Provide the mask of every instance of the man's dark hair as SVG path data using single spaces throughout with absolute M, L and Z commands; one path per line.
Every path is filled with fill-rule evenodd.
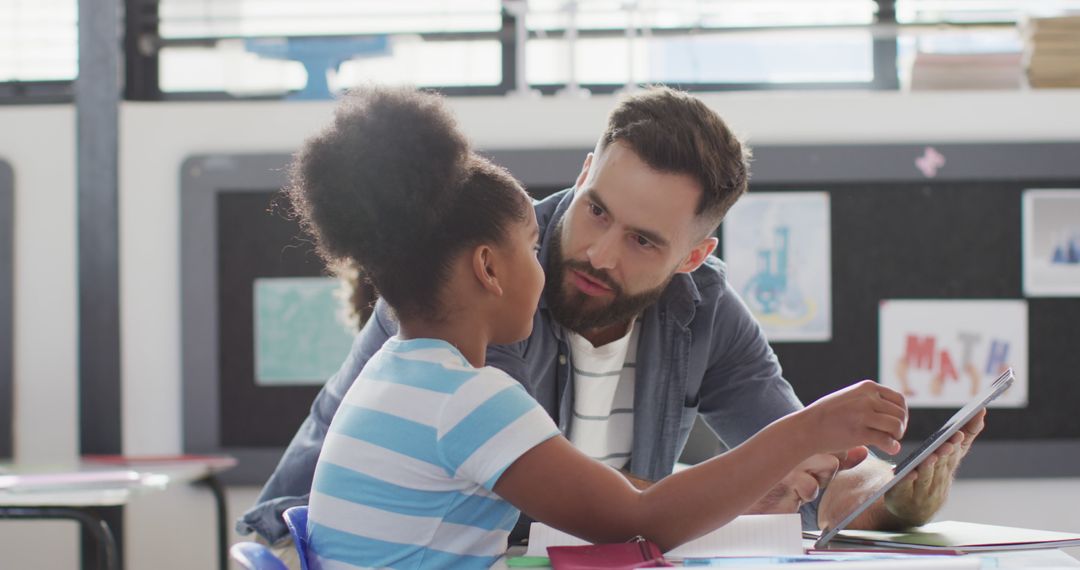
M 405 88 L 369 87 L 350 92 L 337 106 L 332 124 L 307 140 L 290 165 L 291 183 L 284 191 L 303 229 L 314 238 L 317 251 L 330 268 L 358 268 L 400 318 L 440 316 L 440 293 L 454 256 L 471 246 L 502 241 L 512 220 L 527 220 L 529 198 L 509 173 L 472 151 L 440 96 Z
M 720 223 L 728 210 L 748 188 L 750 151 L 730 130 L 719 116 L 699 99 L 687 93 L 664 87 L 653 87 L 622 100 L 609 116 L 608 125 L 601 139 L 601 150 L 616 141 L 624 143 L 653 169 L 662 172 L 689 175 L 700 184 L 702 191 L 696 214 L 714 228 Z

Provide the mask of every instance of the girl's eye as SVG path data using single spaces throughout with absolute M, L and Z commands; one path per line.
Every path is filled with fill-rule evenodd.
M 589 208 L 590 212 L 595 216 L 599 216 L 603 214 L 603 210 L 597 205 L 593 203 L 589 203 Z

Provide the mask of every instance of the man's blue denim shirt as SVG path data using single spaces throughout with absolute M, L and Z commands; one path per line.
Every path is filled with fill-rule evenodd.
M 676 274 L 658 301 L 644 312 L 639 336 L 632 452 L 628 470 L 643 479 L 658 480 L 671 473 L 698 413 L 727 449 L 739 444 L 776 419 L 802 407 L 789 383 L 782 377 L 781 368 L 759 325 L 725 278 L 725 265 L 713 256 L 691 274 Z M 330 422 L 343 397 L 369 358 L 397 331 L 387 306 L 380 301 L 373 315 L 354 342 L 349 355 L 337 373 L 328 380 L 253 507 L 236 524 L 241 535 L 255 531 L 273 543 L 289 534 L 280 514 L 291 506 L 307 503 L 317 459 Z M 563 328 L 552 320 L 542 297 L 530 338 L 516 344 L 489 347 L 486 364 L 502 369 L 521 382 L 566 433 L 571 416 L 573 393 L 569 349 Z M 569 188 L 534 204 L 541 233 L 540 261 L 545 265 L 556 223 L 565 213 L 574 195 Z M 816 502 L 802 508 L 803 526 L 816 529 Z

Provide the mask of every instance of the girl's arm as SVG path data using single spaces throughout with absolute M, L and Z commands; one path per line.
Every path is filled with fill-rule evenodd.
M 863 444 L 873 444 L 887 450 L 897 449 L 907 416 L 901 395 L 871 382 L 865 382 L 826 397 L 803 410 L 777 420 L 738 447 L 694 467 L 665 478 L 641 492 L 614 469 L 588 458 L 562 437 L 552 438 L 524 453 L 502 475 L 493 490 L 536 520 L 593 542 L 622 542 L 636 535 L 645 536 L 666 551 L 721 526 L 743 513 L 802 461 L 814 453 L 842 451 Z

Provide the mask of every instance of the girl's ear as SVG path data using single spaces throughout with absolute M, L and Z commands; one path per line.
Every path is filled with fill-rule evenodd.
M 489 245 L 481 245 L 474 248 L 472 255 L 472 266 L 474 275 L 481 286 L 489 292 L 497 296 L 503 296 L 503 290 L 499 282 L 496 268 L 497 262 L 494 250 Z

